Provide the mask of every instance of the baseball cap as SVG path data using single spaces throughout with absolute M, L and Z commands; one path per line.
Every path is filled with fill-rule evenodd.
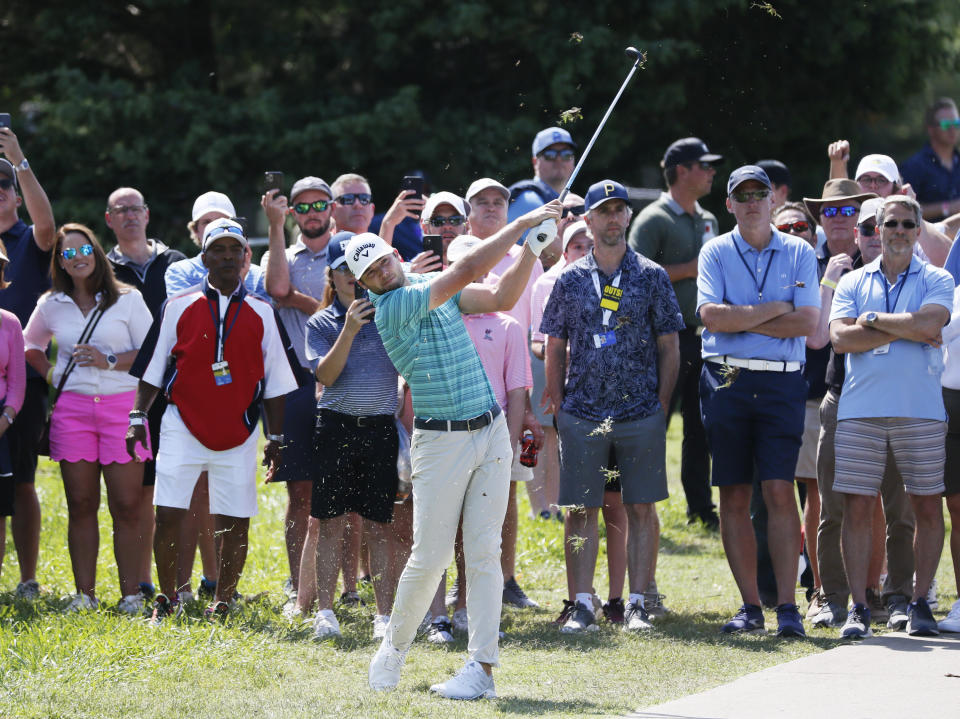
M 491 188 L 495 188 L 503 195 L 505 200 L 509 201 L 510 193 L 509 189 L 499 182 L 491 178 L 480 178 L 472 183 L 466 192 L 465 199 L 469 203 L 474 196 L 487 189 Z
M 773 159 L 759 160 L 756 165 L 765 171 L 772 184 L 780 186 L 785 185 L 791 188 L 792 184 L 792 179 L 790 171 L 784 163 L 778 160 Z
M 236 212 L 234 206 L 229 197 L 222 193 L 214 191 L 208 191 L 197 197 L 193 205 L 192 214 L 192 220 L 195 221 L 209 212 L 217 211 L 224 214 L 228 218 L 236 217 Z
M 446 253 L 448 263 L 453 263 L 461 259 L 465 256 L 476 246 L 482 244 L 482 240 L 472 235 L 463 235 L 457 237 L 448 245 Z
M 336 269 L 346 262 L 345 250 L 349 242 L 356 234 L 348 231 L 341 231 L 332 236 L 327 246 L 327 264 L 332 269 Z
M 858 225 L 863 223 L 870 219 L 876 220 L 877 213 L 883 202 L 883 198 L 873 197 L 863 202 L 860 208 L 860 213 L 857 222 Z
M 899 182 L 900 174 L 897 166 L 894 160 L 890 156 L 879 154 L 871 154 L 862 158 L 857 168 L 854 179 L 858 178 L 868 172 L 873 172 L 881 174 L 889 181 L 894 183 Z
M 557 127 L 552 127 L 541 130 L 537 133 L 532 144 L 532 155 L 535 157 L 546 148 L 555 143 L 566 143 L 577 149 L 576 144 L 567 130 Z
M 290 196 L 290 203 L 292 204 L 297 196 L 304 191 L 313 190 L 325 192 L 331 200 L 335 197 L 330 187 L 323 179 L 313 176 L 306 176 L 296 181 L 291 189 Z
M 427 200 L 421 214 L 422 220 L 428 220 L 432 218 L 434 212 L 440 204 L 449 204 L 465 217 L 469 214 L 464 199 L 453 193 L 446 191 L 441 191 L 432 194 Z
M 18 189 L 18 183 L 15 169 L 11 162 L 3 158 L 0 158 L 0 174 L 4 174 L 13 181 L 15 189 Z
M 564 228 L 562 235 L 562 251 L 565 252 L 570 241 L 572 241 L 572 238 L 581 232 L 590 232 L 585 221 L 581 220 L 570 224 Z
M 248 246 L 248 241 L 241 225 L 237 222 L 231 219 L 223 218 L 211 222 L 204 231 L 202 247 L 202 252 L 205 252 L 213 242 L 224 237 L 229 237 L 239 240 L 244 247 Z
M 615 199 L 623 199 L 629 206 L 629 197 L 626 188 L 621 184 L 615 181 L 607 179 L 608 180 L 602 180 L 591 185 L 585 197 L 585 211 L 588 212 L 607 201 Z
M 368 232 L 355 235 L 349 240 L 344 250 L 347 263 L 355 278 L 360 279 L 369 266 L 382 257 L 394 253 L 394 249 L 381 238 L 373 233 Z
M 732 193 L 741 183 L 751 180 L 758 181 L 772 191 L 773 187 L 767 174 L 762 168 L 756 165 L 745 165 L 734 170 L 729 177 L 727 185 L 727 194 Z
M 667 168 L 682 164 L 699 161 L 708 162 L 723 162 L 723 156 L 710 153 L 705 143 L 697 137 L 686 137 L 678 140 L 671 144 L 666 151 L 661 164 L 663 168 Z

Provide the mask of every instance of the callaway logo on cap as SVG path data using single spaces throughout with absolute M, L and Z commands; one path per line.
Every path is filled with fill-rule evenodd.
M 348 267 L 356 278 L 360 278 L 370 265 L 382 257 L 394 253 L 394 249 L 378 236 L 372 233 L 366 232 L 355 236 L 348 241 L 345 251 Z

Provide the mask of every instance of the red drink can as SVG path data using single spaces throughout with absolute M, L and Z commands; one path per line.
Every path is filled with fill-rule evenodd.
M 538 450 L 535 444 L 533 434 L 528 430 L 524 432 L 521 442 L 521 446 L 520 463 L 527 467 L 533 467 L 537 465 L 538 457 Z

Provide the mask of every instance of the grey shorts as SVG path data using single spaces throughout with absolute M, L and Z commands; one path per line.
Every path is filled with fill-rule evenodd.
M 557 415 L 560 455 L 559 506 L 602 507 L 605 486 L 610 476 L 607 470 L 611 446 L 615 447 L 622 498 L 625 504 L 652 503 L 666 499 L 668 495 L 665 465 L 665 418 L 662 412 L 637 420 L 613 423 L 607 432 L 599 423 L 579 418 L 560 410 Z

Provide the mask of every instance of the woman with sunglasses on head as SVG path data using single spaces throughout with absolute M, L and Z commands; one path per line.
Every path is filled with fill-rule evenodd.
M 60 463 L 69 514 L 68 543 L 77 591 L 66 610 L 96 609 L 99 603 L 95 594 L 96 565 L 99 546 L 98 511 L 100 500 L 100 474 L 104 477 L 114 529 L 114 548 L 122 597 L 117 607 L 122 613 L 137 614 L 143 607 L 143 596 L 138 592 L 139 522 L 139 504 L 143 464 L 129 460 L 124 439 L 138 381 L 127 373 L 150 327 L 152 315 L 138 290 L 118 282 L 94 232 L 82 224 L 68 223 L 59 229 L 51 263 L 52 289 L 41 297 L 24 331 L 27 362 L 61 392 L 56 396 L 50 427 L 50 458 Z M 58 347 L 55 365 L 49 362 L 44 352 L 54 338 Z

